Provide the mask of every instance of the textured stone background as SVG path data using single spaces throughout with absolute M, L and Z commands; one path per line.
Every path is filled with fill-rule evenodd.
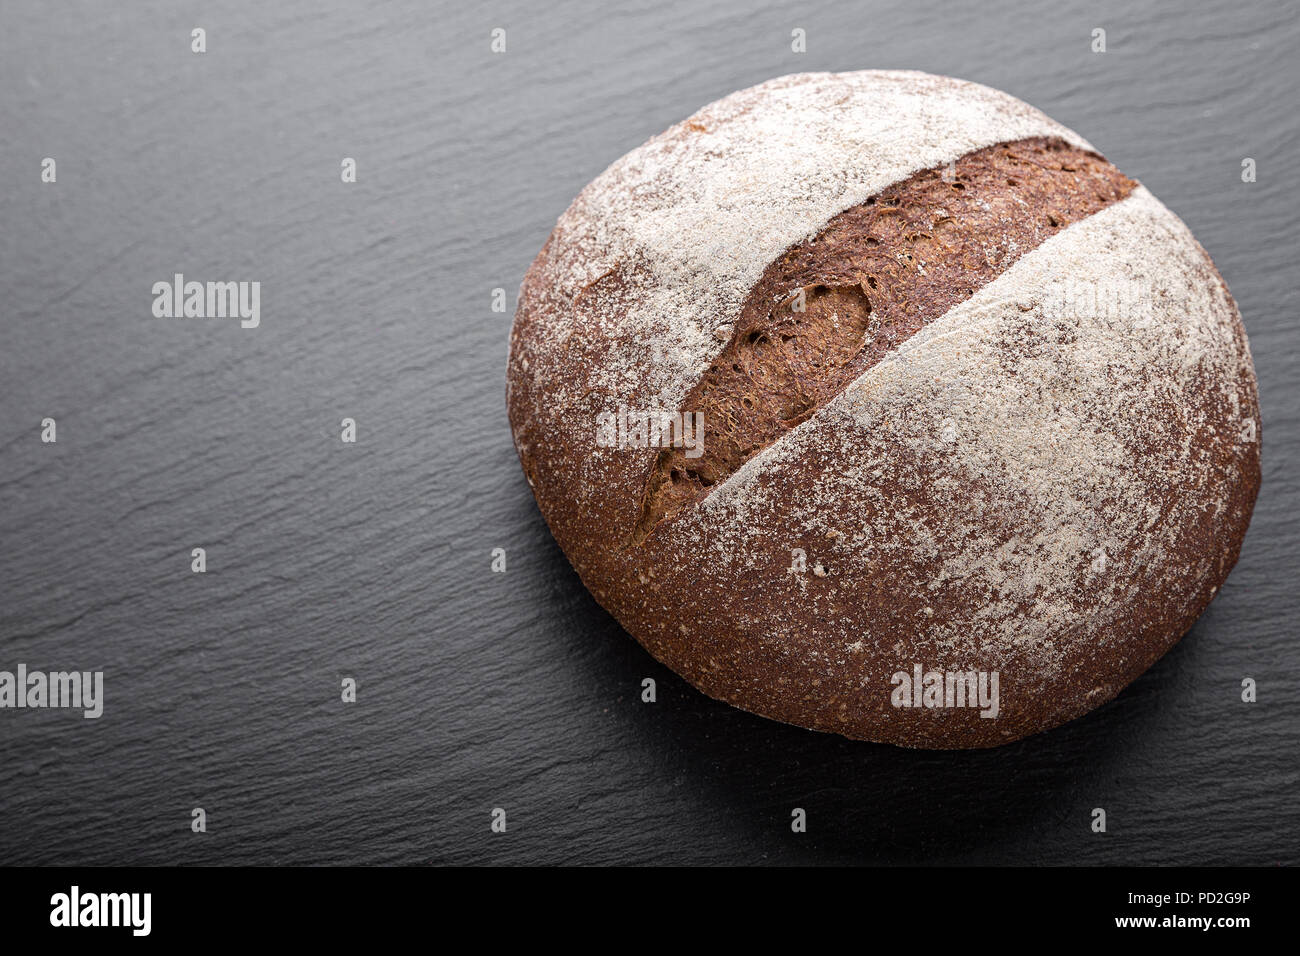
M 1295 640 L 1297 483 L 1295 101 L 1300 18 L 1283 3 L 941 4 L 644 3 L 624 12 L 596 3 L 546 11 L 539 4 L 84 3 L 5 2 L 0 26 L 0 668 L 105 670 L 106 714 L 97 722 L 59 711 L 0 711 L 0 861 L 29 863 L 814 862 L 943 863 L 1300 863 L 1300 648 Z M 502 405 L 509 316 L 490 311 L 493 287 L 510 294 L 571 196 L 615 158 L 717 96 L 785 72 L 914 67 L 1005 88 L 1079 131 L 1182 216 L 1218 263 L 1243 311 L 1258 369 L 1264 418 L 1264 486 L 1239 568 L 1189 637 L 1115 702 L 1062 729 L 989 753 L 916 753 L 813 734 L 752 717 L 702 697 L 653 662 L 588 596 L 547 533 L 516 462 Z M 151 283 L 172 277 L 262 281 L 262 327 L 151 318 Z M 1260 703 L 1238 702 L 1241 677 L 1259 680 Z M 1088 832 L 1092 807 L 1108 809 L 1110 833 Z M 341 157 L 358 159 L 359 183 L 339 183 Z M 359 680 L 358 704 L 338 701 L 342 676 Z M 357 445 L 337 440 L 342 416 L 359 421 Z M 491 548 L 508 549 L 508 573 L 488 573 Z M 193 546 L 208 548 L 208 574 L 189 573 Z M 659 704 L 638 701 L 644 676 L 659 680 Z M 58 445 L 38 441 L 43 417 L 58 419 Z M 191 27 L 208 30 L 208 53 L 189 52 Z M 508 809 L 508 833 L 488 832 L 494 806 Z M 507 28 L 506 54 L 489 53 L 489 30 Z M 38 181 L 44 156 L 57 158 L 58 184 Z M 793 806 L 809 811 L 807 834 L 789 832 Z M 190 808 L 202 806 L 210 832 L 190 833 Z M 1259 182 L 1240 182 L 1242 157 L 1257 159 Z M 790 53 L 792 28 L 807 29 L 808 53 Z M 1092 28 L 1107 29 L 1109 52 L 1090 52 Z

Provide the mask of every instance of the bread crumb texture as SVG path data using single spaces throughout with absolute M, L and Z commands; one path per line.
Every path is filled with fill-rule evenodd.
M 700 455 L 694 449 L 665 448 L 652 471 L 634 543 L 640 543 L 660 524 L 706 494 L 776 437 L 803 421 L 851 381 L 952 306 L 964 300 L 1056 231 L 1128 195 L 1136 185 L 1101 157 L 1054 139 L 1037 138 L 987 147 L 964 156 L 940 170 L 923 170 L 835 216 L 817 235 L 784 251 L 766 270 L 745 299 L 729 343 L 683 400 L 683 409 L 704 415 L 709 440 Z
M 1179 219 L 1133 181 L 1103 177 L 1118 191 L 1076 215 L 1060 217 L 1050 202 L 1007 183 L 977 231 L 990 271 L 971 266 L 972 283 L 943 282 L 924 296 L 912 261 L 903 297 L 888 302 L 862 282 L 809 288 L 827 368 L 799 366 L 801 387 L 757 385 L 751 396 L 775 396 L 781 424 L 736 453 L 723 420 L 711 474 L 647 523 L 647 507 L 671 450 L 600 446 L 594 439 L 597 416 L 618 407 L 693 410 L 710 369 L 745 337 L 744 312 L 765 275 L 821 234 L 832 220 L 925 170 L 927 183 L 981 149 L 1036 140 L 1103 162 L 1087 142 L 1016 99 L 975 84 L 917 73 L 868 72 L 788 76 L 722 99 L 616 162 L 564 214 L 524 280 L 511 343 L 507 398 L 516 447 L 545 519 L 591 593 L 654 655 L 710 695 L 778 720 L 867 739 L 919 747 L 990 747 L 1054 726 L 1105 703 L 1167 651 L 1205 608 L 1236 560 L 1259 483 L 1259 417 L 1253 369 L 1237 309 L 1211 262 Z M 973 708 L 901 708 L 891 705 L 891 676 L 918 663 L 928 670 L 1000 672 L 1000 714 L 990 720 Z M 895 316 L 908 330 L 861 360 L 880 316 Z M 914 231 L 926 243 L 945 232 L 933 215 Z M 763 312 L 770 320 L 781 308 L 773 286 Z M 971 236 L 975 212 L 951 218 Z M 1049 224 L 1025 242 L 1025 221 Z

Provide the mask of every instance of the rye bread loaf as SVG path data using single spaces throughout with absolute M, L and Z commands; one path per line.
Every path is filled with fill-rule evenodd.
M 511 339 L 507 398 L 515 445 L 544 518 L 588 589 L 653 655 L 706 693 L 757 714 L 815 729 L 909 747 L 993 747 L 1060 724 L 1107 702 L 1169 649 L 1203 611 L 1236 561 L 1259 484 L 1259 417 L 1253 368 L 1238 311 L 1215 267 L 1180 220 L 1071 131 L 1011 96 L 967 82 L 909 71 L 788 75 L 722 99 L 623 157 L 585 188 L 561 218 L 523 281 Z M 965 699 L 996 688 L 996 705 Z

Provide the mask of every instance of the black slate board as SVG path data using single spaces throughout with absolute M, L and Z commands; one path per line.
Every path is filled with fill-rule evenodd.
M 0 13 L 0 310 L 0 667 L 105 670 L 107 705 L 99 721 L 60 711 L 0 711 L 0 861 L 8 863 L 1247 863 L 1296 863 L 1300 854 L 1296 523 L 1300 508 L 1296 385 L 1296 66 L 1300 21 L 1292 4 L 1194 3 L 766 4 L 670 2 L 633 5 L 226 3 L 7 3 Z M 991 752 L 913 753 L 779 726 L 706 699 L 652 661 L 586 594 L 542 523 L 514 456 L 502 401 L 509 315 L 491 311 L 492 289 L 506 288 L 511 312 L 520 277 L 571 197 L 612 160 L 714 98 L 785 72 L 910 67 L 977 80 L 1020 96 L 1083 134 L 1184 218 L 1218 263 L 1244 313 L 1262 389 L 1265 482 L 1239 567 L 1187 639 L 1112 704 L 1059 730 Z M 174 275 L 262 282 L 262 326 L 153 319 L 151 285 Z M 341 157 L 358 159 L 359 182 L 340 183 Z M 1242 677 L 1258 680 L 1259 703 L 1239 702 Z M 341 417 L 357 419 L 358 443 L 339 442 Z M 342 677 L 358 679 L 358 703 L 339 701 Z M 507 808 L 508 832 L 489 832 L 491 808 Z M 658 704 L 638 700 L 645 676 L 659 681 Z M 38 440 L 45 416 L 58 419 L 58 444 Z M 1090 810 L 1108 811 L 1109 833 L 1090 833 Z M 194 546 L 208 549 L 207 574 L 189 572 Z M 791 808 L 808 810 L 808 833 L 790 832 Z M 208 53 L 189 52 L 194 26 L 208 30 Z M 39 163 L 56 158 L 58 183 L 41 184 Z M 206 809 L 208 833 L 191 833 L 191 808 Z M 1245 156 L 1258 161 L 1258 183 L 1239 181 Z M 488 50 L 493 27 L 507 29 L 505 54 Z M 807 30 L 807 54 L 790 52 L 793 28 Z M 488 570 L 495 547 L 507 549 L 507 573 Z M 1107 53 L 1090 52 L 1093 28 L 1107 30 Z

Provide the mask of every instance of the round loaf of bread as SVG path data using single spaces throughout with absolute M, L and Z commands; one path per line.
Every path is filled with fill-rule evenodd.
M 993 747 L 1060 724 L 1107 702 L 1171 648 L 1205 608 L 1236 561 L 1259 485 L 1259 415 L 1253 367 L 1237 308 L 1211 261 L 1180 220 L 1073 132 L 1015 98 L 980 85 L 919 72 L 787 75 L 717 101 L 612 164 L 565 211 L 523 281 L 511 339 L 507 398 L 516 449 L 546 522 L 592 595 L 653 655 L 705 693 L 752 712 L 809 728 L 911 747 Z

